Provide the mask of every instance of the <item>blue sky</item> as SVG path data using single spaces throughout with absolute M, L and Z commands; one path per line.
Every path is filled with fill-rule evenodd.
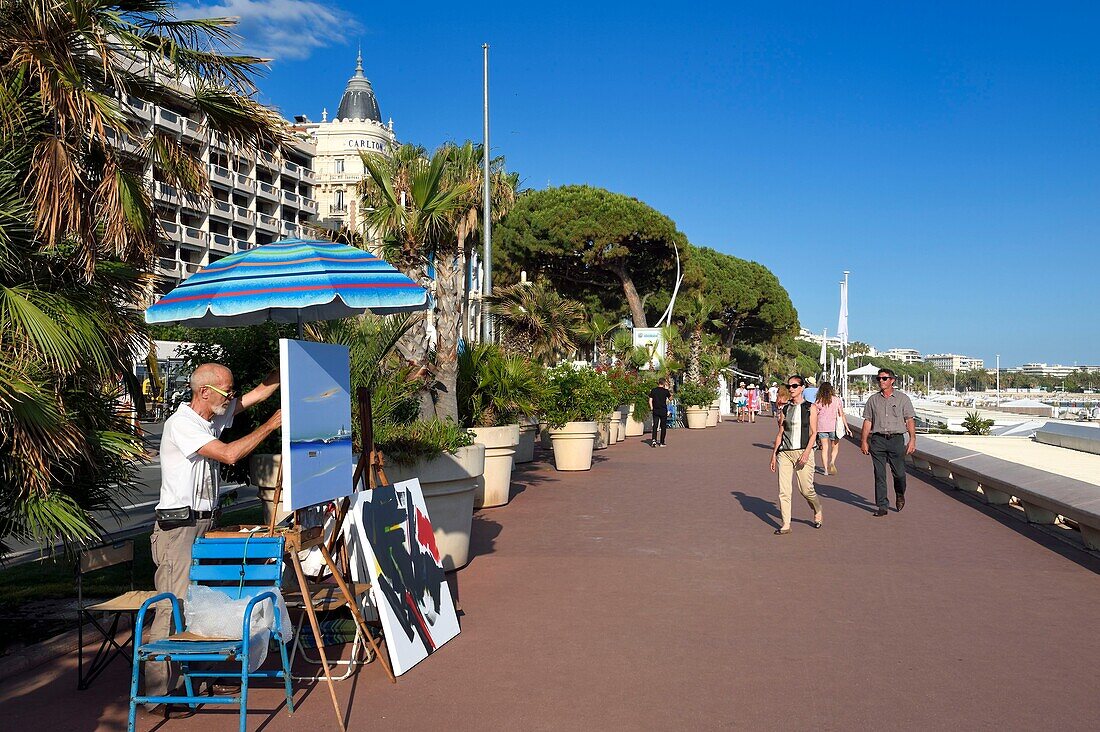
M 840 273 L 851 270 L 850 323 L 851 336 L 882 348 L 913 347 L 925 352 L 955 352 L 1012 365 L 1028 361 L 1100 364 L 1100 300 L 1096 248 L 1100 235 L 1100 51 L 1100 5 L 1093 3 L 938 2 L 732 3 L 726 8 L 639 3 L 420 3 L 397 7 L 284 0 L 228 0 L 205 6 L 209 13 L 241 16 L 246 45 L 277 58 L 260 84 L 264 98 L 288 116 L 334 110 L 353 67 L 358 42 L 385 119 L 392 116 L 399 139 L 433 147 L 447 140 L 481 139 L 481 43 L 491 43 L 492 146 L 531 188 L 584 182 L 635 196 L 670 216 L 693 243 L 761 262 L 779 275 L 807 328 L 836 330 Z

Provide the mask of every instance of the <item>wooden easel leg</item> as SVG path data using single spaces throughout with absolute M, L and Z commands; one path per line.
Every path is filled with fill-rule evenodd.
M 392 684 L 397 682 L 386 655 L 384 655 L 370 633 L 362 616 L 354 596 L 335 564 L 330 554 L 325 546 L 321 544 L 320 549 L 323 557 L 333 576 L 356 622 L 360 632 L 365 638 L 383 665 Z
M 344 724 L 343 715 L 337 699 L 334 683 L 325 651 L 322 636 L 309 589 L 297 552 L 290 551 L 291 562 L 297 578 L 304 602 L 305 610 L 311 626 L 321 661 L 339 727 L 342 732 L 346 730 Z

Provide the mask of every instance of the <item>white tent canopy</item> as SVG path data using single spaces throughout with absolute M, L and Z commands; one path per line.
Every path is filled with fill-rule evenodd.
M 872 364 L 868 364 L 856 369 L 848 371 L 848 376 L 874 376 L 878 374 L 879 369 L 880 368 Z

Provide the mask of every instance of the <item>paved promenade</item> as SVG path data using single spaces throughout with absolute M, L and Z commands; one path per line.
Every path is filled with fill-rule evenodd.
M 597 465 L 588 473 L 557 473 L 545 462 L 519 470 L 511 505 L 476 514 L 474 559 L 456 576 L 464 630 L 460 636 L 391 686 L 376 663 L 339 687 L 351 729 L 424 730 L 746 729 L 932 730 L 1093 728 L 1100 713 L 1094 673 L 1100 654 L 1100 560 L 911 474 L 905 512 L 873 519 L 871 464 L 850 441 L 842 447 L 839 476 L 817 476 L 824 507 L 824 528 L 815 531 L 807 504 L 795 496 L 793 534 L 777 537 L 776 479 L 767 469 L 774 427 L 766 421 L 753 425 L 728 423 L 703 431 L 672 430 L 667 450 L 652 449 L 635 438 L 597 454 Z M 75 659 L 42 669 L 0 690 L 0 717 L 5 728 L 25 730 L 124 729 L 128 675 L 118 664 L 85 692 L 74 691 Z M 276 690 L 257 693 L 250 730 L 331 730 L 333 712 L 322 685 L 299 688 L 300 710 L 288 718 Z M 158 724 L 157 730 L 236 730 L 236 712 L 214 707 L 191 718 Z

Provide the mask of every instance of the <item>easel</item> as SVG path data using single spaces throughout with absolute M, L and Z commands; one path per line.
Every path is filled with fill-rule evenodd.
M 282 536 L 303 598 L 304 609 L 308 617 L 340 730 L 346 729 L 336 693 L 309 584 L 298 556 L 299 551 L 317 547 L 334 579 L 356 623 L 357 627 L 383 665 L 392 684 L 397 682 L 388 659 L 384 655 L 366 625 L 355 598 L 344 576 L 347 567 L 347 552 L 342 540 L 342 524 L 350 503 L 346 497 L 339 503 L 332 535 L 326 544 L 322 526 L 303 530 L 300 526 L 299 511 L 295 511 L 294 528 L 276 529 L 275 524 L 282 491 L 282 464 L 277 477 L 272 515 L 268 526 L 254 532 L 256 536 Z M 358 486 L 365 470 L 368 474 L 369 488 L 373 490 L 379 480 L 385 481 L 381 454 L 374 449 L 370 395 L 366 388 L 358 388 L 357 395 L 360 411 L 360 433 L 363 437 L 363 450 L 353 476 L 353 489 Z M 332 552 L 337 546 L 346 569 L 343 573 L 333 558 Z M 210 531 L 205 536 L 240 536 L 239 532 L 226 532 Z

